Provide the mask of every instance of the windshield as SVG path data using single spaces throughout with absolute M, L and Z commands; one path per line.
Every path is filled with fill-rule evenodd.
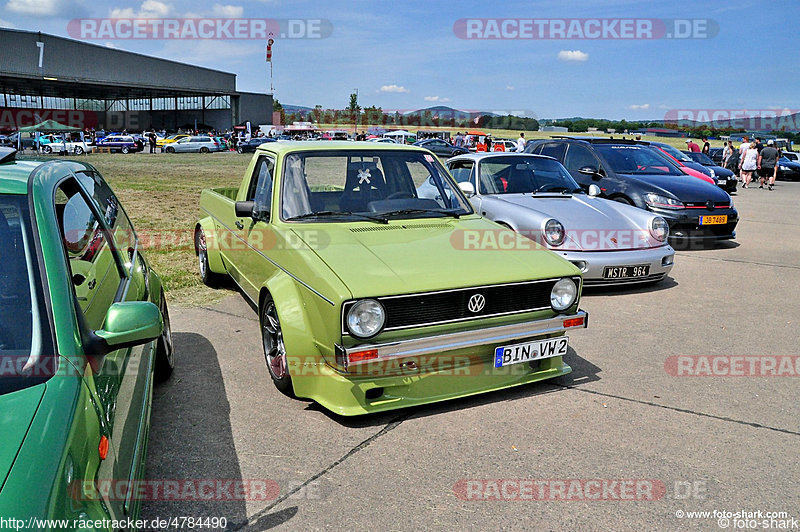
M 480 162 L 480 193 L 485 194 L 527 193 L 542 192 L 580 192 L 579 186 L 560 163 L 552 159 L 529 156 L 502 156 L 498 157 L 490 157 Z
M 687 162 L 692 160 L 690 156 L 684 153 L 673 146 L 664 144 L 665 145 L 656 145 L 664 151 L 679 161 Z
M 657 148 L 652 148 L 639 145 L 616 144 L 595 144 L 595 150 L 602 155 L 611 167 L 613 171 L 617 173 L 637 175 L 661 175 L 684 176 L 672 163 L 667 161 L 668 157 L 662 153 L 661 156 L 656 152 Z
M 714 165 L 713 161 L 706 155 L 700 152 L 693 152 L 688 156 L 694 161 L 704 165 Z
M 286 221 L 302 218 L 327 217 L 340 222 L 342 217 L 360 213 L 371 215 L 373 219 L 427 215 L 438 216 L 470 214 L 472 209 L 435 156 L 420 151 L 377 150 L 318 151 L 295 153 L 285 156 L 281 197 L 281 218 Z
M 0 267 L 2 271 L 0 278 L 0 395 L 43 382 L 54 373 L 54 358 L 44 307 L 37 261 L 33 244 L 26 195 L 0 195 Z

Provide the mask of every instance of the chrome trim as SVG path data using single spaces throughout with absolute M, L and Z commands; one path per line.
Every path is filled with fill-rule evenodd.
M 252 250 L 260 255 L 269 262 L 292 278 L 313 293 L 331 305 L 335 306 L 334 302 L 326 297 L 283 267 L 254 247 L 248 242 L 243 239 L 234 231 L 217 217 L 205 208 L 201 206 L 200 209 L 229 231 L 240 241 Z
M 586 328 L 588 321 L 588 315 L 584 310 L 579 310 L 574 314 L 567 315 L 561 314 L 552 318 L 534 321 L 427 337 L 378 344 L 360 345 L 355 347 L 343 348 L 346 361 L 350 354 L 374 349 L 378 349 L 378 358 L 362 362 L 347 363 L 351 365 L 367 364 L 400 357 L 417 356 L 458 349 L 513 341 L 536 336 L 563 332 L 567 330 L 563 325 L 563 320 L 575 318 L 584 318 L 584 325 L 580 328 Z

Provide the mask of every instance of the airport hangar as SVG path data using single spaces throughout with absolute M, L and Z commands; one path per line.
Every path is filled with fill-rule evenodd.
M 0 132 L 13 130 L 49 119 L 80 128 L 139 131 L 153 128 L 173 131 L 177 128 L 203 124 L 221 131 L 249 121 L 254 126 L 272 124 L 272 95 L 237 91 L 235 74 L 153 57 L 37 32 L 0 28 L 0 47 L 3 57 L 0 67 Z

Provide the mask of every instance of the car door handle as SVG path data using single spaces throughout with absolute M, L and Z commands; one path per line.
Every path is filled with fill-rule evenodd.
M 235 223 L 236 227 L 241 230 L 245 227 L 244 226 L 243 222 L 237 220 Z
M 89 290 L 93 289 L 96 285 L 96 279 L 91 279 L 87 285 Z

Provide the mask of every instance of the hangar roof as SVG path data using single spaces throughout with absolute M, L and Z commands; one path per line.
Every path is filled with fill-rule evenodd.
M 0 92 L 28 95 L 109 100 L 113 99 L 213 95 L 228 95 L 236 93 L 236 75 L 230 73 L 116 49 L 37 32 L 0 28 L 0 48 L 3 52 L 3 59 L 0 63 Z

